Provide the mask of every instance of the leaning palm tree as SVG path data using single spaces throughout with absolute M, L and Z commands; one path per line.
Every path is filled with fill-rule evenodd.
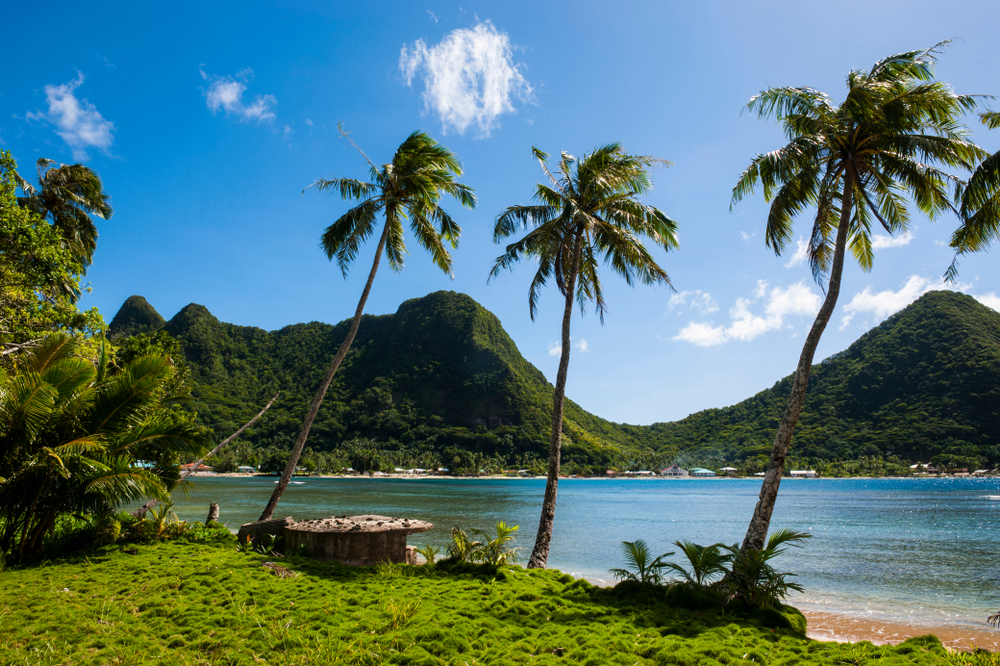
M 747 108 L 762 118 L 774 118 L 782 124 L 790 143 L 779 149 L 756 157 L 741 176 L 733 191 L 732 204 L 751 194 L 759 183 L 770 206 L 766 227 L 766 244 L 779 255 L 792 238 L 792 220 L 807 209 L 815 207 L 808 257 L 814 278 L 822 286 L 825 282 L 826 296 L 807 337 L 794 375 L 790 396 L 775 439 L 757 504 L 742 547 L 759 551 L 764 545 L 785 462 L 804 399 L 814 353 L 837 302 L 847 246 L 864 271 L 870 271 L 873 261 L 871 230 L 875 220 L 889 233 L 906 232 L 910 218 L 909 201 L 931 218 L 951 208 L 948 192 L 962 183 L 944 168 L 967 169 L 985 153 L 967 139 L 968 131 L 958 118 L 977 104 L 974 97 L 955 94 L 948 86 L 934 80 L 932 70 L 942 43 L 930 49 L 894 55 L 876 62 L 870 71 L 854 70 L 847 75 L 848 95 L 838 107 L 827 95 L 810 88 L 769 88 L 750 100 Z
M 552 185 L 537 184 L 535 194 L 538 205 L 509 207 L 496 218 L 493 241 L 498 242 L 515 234 L 522 228 L 534 227 L 521 239 L 507 246 L 505 253 L 496 259 L 490 279 L 528 255 L 537 259 L 538 267 L 529 291 L 529 311 L 533 320 L 541 289 L 552 276 L 564 298 L 561 354 L 554 392 L 547 481 L 538 531 L 528 568 L 543 568 L 547 561 L 553 526 L 560 464 L 564 398 L 570 352 L 570 325 L 574 299 L 583 307 L 592 300 L 603 324 L 606 306 L 598 273 L 600 257 L 630 285 L 635 278 L 646 284 L 669 283 L 668 275 L 654 260 L 642 243 L 643 235 L 666 250 L 677 248 L 676 223 L 656 208 L 640 202 L 635 197 L 651 189 L 648 169 L 657 164 L 670 164 L 657 158 L 627 154 L 619 144 L 613 143 L 596 149 L 581 160 L 562 152 L 557 177 L 549 170 L 547 154 L 533 147 L 533 153 Z
M 377 167 L 358 149 L 369 165 L 371 183 L 350 178 L 320 179 L 313 184 L 319 191 L 333 190 L 344 199 L 360 200 L 359 204 L 345 213 L 326 229 L 320 244 L 329 259 L 336 261 L 345 277 L 363 242 L 375 232 L 377 221 L 385 216 L 371 269 L 348 333 L 327 370 L 307 413 L 283 474 L 259 520 L 269 520 L 292 476 L 316 416 L 331 382 L 348 351 L 358 330 L 365 305 L 383 253 L 394 271 L 400 271 L 404 264 L 405 247 L 403 221 L 408 218 L 410 228 L 418 243 L 430 253 L 435 264 L 442 270 L 450 273 L 452 259 L 444 243 L 457 248 L 461 228 L 438 203 L 442 194 L 449 194 L 468 208 L 474 208 L 476 201 L 473 189 L 454 180 L 463 173 L 459 161 L 449 150 L 424 133 L 418 131 L 411 134 L 397 149 L 390 163 Z M 357 148 L 345 132 L 341 133 Z
M 104 192 L 102 182 L 98 174 L 88 167 L 80 164 L 54 166 L 57 162 L 44 158 L 37 160 L 38 186 L 34 186 L 25 179 L 17 175 L 17 185 L 25 194 L 17 199 L 19 204 L 48 219 L 60 233 L 65 244 L 84 268 L 90 265 L 98 238 L 98 233 L 91 216 L 109 219 L 113 214 L 108 195 Z
M 957 256 L 985 249 L 995 241 L 1000 240 L 1000 151 L 986 157 L 976 168 L 963 191 L 959 213 L 961 224 L 952 237 L 950 245 L 956 252 L 956 256 L 945 276 L 949 280 L 953 280 L 957 275 Z M 981 121 L 990 129 L 1000 128 L 1000 112 L 988 111 L 980 115 Z

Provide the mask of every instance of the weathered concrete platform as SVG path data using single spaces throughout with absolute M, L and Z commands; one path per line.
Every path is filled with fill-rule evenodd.
M 408 555 L 406 540 L 410 534 L 430 530 L 434 524 L 418 520 L 400 519 L 375 515 L 361 515 L 349 517 L 345 516 L 291 523 L 284 526 L 284 548 L 287 553 L 302 553 L 312 558 L 323 561 L 337 561 L 348 566 L 373 566 L 380 562 L 413 563 L 414 554 Z

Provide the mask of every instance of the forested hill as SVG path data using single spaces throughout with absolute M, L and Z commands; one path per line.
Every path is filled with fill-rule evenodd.
M 547 455 L 553 389 L 541 372 L 524 359 L 495 316 L 465 294 L 439 292 L 404 302 L 393 315 L 364 316 L 354 343 L 329 392 L 310 435 L 309 445 L 325 451 L 357 436 L 395 446 L 440 451 L 450 446 L 489 453 L 499 452 L 512 459 L 518 454 Z M 133 296 L 125 303 L 110 327 L 111 336 L 165 330 L 180 342 L 196 383 L 194 406 L 202 423 L 213 429 L 217 440 L 227 436 L 253 415 L 279 390 L 284 394 L 258 426 L 242 438 L 256 444 L 290 447 L 321 378 L 348 330 L 349 320 L 335 326 L 317 322 L 289 326 L 273 332 L 221 322 L 203 306 L 190 303 L 165 324 L 143 297 Z M 622 430 L 568 402 L 566 410 L 567 456 L 580 462 L 606 462 L 629 440 Z
M 930 292 L 861 337 L 846 350 L 813 367 L 804 408 L 794 438 L 793 455 L 807 458 L 851 460 L 866 456 L 897 456 L 905 460 L 926 462 L 936 455 L 986 459 L 994 465 L 1000 458 L 1000 314 L 966 295 L 945 291 Z M 767 455 L 791 388 L 791 374 L 768 389 L 732 407 L 705 410 L 680 421 L 636 429 L 639 437 L 656 448 L 687 450 L 691 456 L 700 448 L 704 458 L 712 450 L 721 449 L 724 457 L 732 459 Z
M 546 456 L 552 391 L 543 375 L 522 357 L 497 318 L 465 294 L 441 292 L 404 302 L 394 315 L 365 316 L 351 351 L 330 390 L 310 437 L 310 447 L 328 451 L 355 437 L 371 438 L 387 449 L 438 453 L 450 447 L 506 456 Z M 791 454 L 803 462 L 896 456 L 909 462 L 946 454 L 968 465 L 1000 461 L 1000 315 L 967 295 L 942 291 L 929 293 L 870 331 L 847 349 L 815 366 Z M 220 440 L 252 416 L 279 389 L 284 397 L 244 439 L 259 446 L 290 447 L 311 397 L 350 324 L 301 323 L 272 332 L 219 322 L 205 307 L 191 303 L 166 323 L 142 297 L 131 297 L 111 323 L 112 336 L 164 330 L 179 340 L 197 383 L 195 409 Z M 770 388 L 732 407 L 704 410 L 678 422 L 639 426 L 613 424 L 567 403 L 565 459 L 586 465 L 608 464 L 650 466 L 670 461 L 718 466 L 762 460 L 767 455 L 791 385 L 790 375 Z

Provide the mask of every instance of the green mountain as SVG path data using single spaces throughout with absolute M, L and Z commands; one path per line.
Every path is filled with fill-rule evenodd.
M 545 457 L 553 387 L 522 357 L 497 318 L 465 294 L 438 292 L 403 303 L 393 315 L 365 316 L 354 345 L 329 392 L 309 439 L 311 448 L 331 451 L 352 438 L 370 438 L 393 450 L 437 452 L 455 448 L 491 455 Z M 1000 315 L 967 296 L 952 292 L 931 292 L 867 333 L 847 349 L 815 366 L 791 454 L 801 463 L 894 456 L 911 462 L 949 455 L 959 463 L 976 464 L 1000 460 Z M 191 303 L 160 327 L 179 340 L 196 383 L 194 409 L 220 440 L 243 424 L 279 389 L 283 398 L 244 439 L 256 446 L 290 448 L 311 397 L 350 322 L 297 324 L 272 332 L 220 322 L 204 307 Z M 565 460 L 596 469 L 607 464 L 647 467 L 677 459 L 688 464 L 759 463 L 767 455 L 792 382 L 788 376 L 775 386 L 731 407 L 701 411 L 677 422 L 638 426 L 616 424 L 591 415 L 572 402 L 567 403 Z M 131 297 L 112 321 L 111 334 L 158 330 L 159 315 L 140 297 Z
M 438 292 L 403 303 L 394 315 L 364 316 L 351 350 L 334 381 L 311 432 L 308 445 L 317 450 L 331 450 L 350 438 L 362 437 L 403 447 L 442 450 L 451 446 L 478 452 L 546 456 L 553 389 L 541 372 L 523 358 L 497 318 L 465 294 Z M 189 304 L 161 327 L 180 342 L 196 384 L 194 409 L 219 440 L 239 428 L 279 389 L 284 395 L 245 440 L 264 446 L 291 447 L 308 405 L 330 361 L 349 328 L 349 320 L 335 326 L 317 322 L 293 325 L 272 332 L 220 322 L 203 305 Z M 622 429 L 586 412 L 570 401 L 566 407 L 567 458 L 582 463 L 603 463 L 631 446 Z M 131 304 L 114 318 L 111 335 L 141 327 L 150 319 Z
M 945 291 L 929 292 L 864 335 L 844 351 L 813 366 L 804 408 L 793 441 L 793 456 L 821 460 L 848 460 L 868 456 L 896 456 L 904 460 L 926 462 L 934 456 L 980 457 L 996 464 L 1000 457 L 1000 314 L 966 295 Z M 677 422 L 654 424 L 645 433 L 644 441 L 655 448 L 694 451 L 722 449 L 730 460 L 767 455 L 791 388 L 790 374 L 767 390 L 733 406 L 699 412 Z
M 126 337 L 143 333 L 151 332 L 161 329 L 166 322 L 163 318 L 147 301 L 143 296 L 133 295 L 127 299 L 113 319 L 109 327 L 109 332 L 116 337 Z

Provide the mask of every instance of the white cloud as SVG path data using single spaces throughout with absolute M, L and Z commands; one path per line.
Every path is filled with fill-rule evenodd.
M 805 262 L 808 257 L 808 250 L 809 244 L 800 237 L 797 241 L 796 251 L 785 265 L 786 268 L 791 268 Z
M 312 120 L 308 118 L 306 118 L 305 122 L 307 126 L 308 126 L 312 127 L 314 124 Z
M 56 126 L 56 132 L 72 150 L 73 158 L 78 161 L 88 160 L 87 148 L 93 147 L 107 153 L 113 142 L 114 123 L 104 119 L 93 104 L 84 99 L 77 99 L 74 92 L 85 80 L 84 74 L 78 71 L 78 79 L 59 86 L 47 85 L 44 89 L 48 105 L 48 112 L 27 113 L 26 118 L 30 120 L 41 120 Z
M 516 97 L 524 101 L 530 99 L 532 89 L 513 61 L 508 34 L 498 32 L 488 20 L 469 29 L 457 29 L 448 34 L 440 43 L 429 48 L 423 40 L 417 40 L 410 48 L 404 45 L 400 53 L 399 66 L 408 87 L 418 72 L 423 71 L 425 110 L 434 112 L 440 117 L 445 132 L 452 127 L 461 135 L 472 125 L 479 136 L 489 136 L 499 116 L 505 113 L 515 113 L 511 98 Z
M 767 281 L 759 280 L 751 298 L 739 298 L 729 313 L 731 321 L 727 327 L 704 322 L 691 322 L 672 339 L 689 342 L 699 346 L 716 346 L 732 340 L 749 341 L 769 331 L 786 327 L 786 318 L 811 315 L 818 311 L 822 299 L 809 285 L 801 281 L 785 288 L 779 286 L 770 288 Z M 752 309 L 763 300 L 763 314 L 755 314 Z
M 435 23 L 438 23 L 439 21 L 438 17 L 430 10 L 428 9 L 427 11 L 428 13 Z
M 1000 298 L 994 292 L 979 295 L 970 293 L 973 287 L 971 283 L 960 283 L 950 284 L 938 279 L 933 280 L 913 274 L 897 291 L 888 290 L 873 293 L 870 286 L 855 295 L 849 303 L 844 306 L 845 315 L 841 319 L 841 330 L 847 327 L 856 315 L 863 313 L 872 315 L 874 320 L 881 321 L 906 307 L 926 293 L 937 290 L 951 290 L 968 293 L 984 305 L 1000 312 Z
M 878 250 L 887 248 L 907 246 L 912 240 L 913 236 L 911 232 L 907 231 L 898 236 L 890 236 L 878 234 L 873 236 L 871 245 L 873 250 Z
M 947 241 L 939 240 L 935 240 L 933 245 L 940 247 L 949 247 L 949 243 Z
M 679 334 L 671 339 L 689 342 L 698 346 L 713 346 L 721 344 L 727 341 L 725 329 L 721 326 L 715 326 L 711 324 L 700 322 L 692 322 L 682 329 Z
M 948 288 L 942 280 L 933 281 L 913 274 L 899 290 L 895 291 L 889 290 L 873 293 L 870 286 L 866 287 L 862 292 L 855 294 L 851 301 L 844 306 L 844 315 L 841 320 L 841 330 L 847 327 L 855 316 L 860 313 L 872 314 L 876 319 L 881 320 L 902 309 L 927 292 Z
M 744 231 L 740 231 L 741 237 L 742 235 L 743 240 L 747 241 L 751 239 L 755 234 L 748 234 Z
M 699 290 L 693 291 L 684 291 L 673 294 L 668 303 L 668 311 L 673 311 L 690 303 L 690 309 L 699 311 L 702 315 L 706 315 L 719 309 L 718 305 L 712 297 L 710 293 Z
M 981 295 L 973 295 L 979 302 L 993 309 L 998 312 L 1000 312 L 1000 298 L 993 291 L 992 293 Z
M 562 347 L 560 343 L 556 342 L 548 343 L 547 351 L 550 356 L 557 356 L 561 355 Z M 580 352 L 586 353 L 589 352 L 589 346 L 586 340 L 580 337 L 579 341 L 572 345 L 577 348 Z
M 246 82 L 252 80 L 253 74 L 252 70 L 248 68 L 237 73 L 235 77 L 210 75 L 200 68 L 201 77 L 209 83 L 209 88 L 205 91 L 207 108 L 214 114 L 221 109 L 227 116 L 232 115 L 245 122 L 253 121 L 260 122 L 266 120 L 273 120 L 276 116 L 272 109 L 278 102 L 273 95 L 256 95 L 252 103 L 245 105 L 243 101 L 243 94 L 247 89 Z

